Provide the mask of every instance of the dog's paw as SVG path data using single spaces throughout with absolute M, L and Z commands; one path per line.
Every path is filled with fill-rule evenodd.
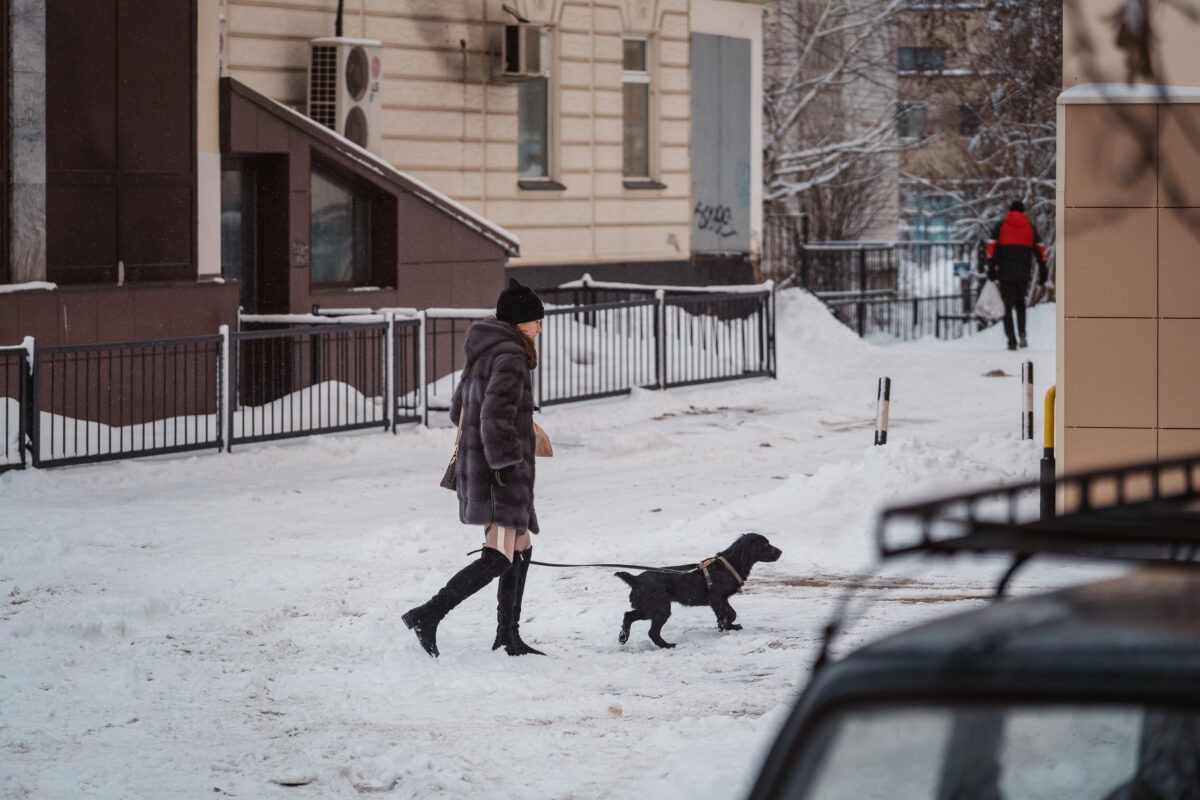
M 630 635 L 628 630 L 621 630 L 618 637 L 619 644 L 626 644 Z

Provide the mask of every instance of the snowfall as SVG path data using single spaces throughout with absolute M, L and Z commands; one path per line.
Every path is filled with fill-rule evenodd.
M 553 440 L 555 456 L 538 462 L 536 562 L 672 566 L 711 557 L 744 532 L 759 531 L 784 552 L 778 562 L 757 564 L 734 604 L 742 631 L 719 632 L 709 609 L 676 607 L 663 632 L 678 647 L 659 650 L 637 622 L 626 646 L 616 641 L 629 590 L 610 567 L 537 565 L 530 570 L 520 631 L 547 656 L 513 658 L 493 649 L 496 597 L 490 586 L 454 609 L 437 630 L 441 658 L 428 657 L 399 619 L 471 559 L 482 531 L 458 523 L 455 495 L 437 487 L 456 433 L 449 424 L 292 440 L 213 453 L 0 474 L 0 797 L 7 798 L 515 798 L 744 798 L 810 672 L 824 626 L 860 572 L 878 567 L 873 530 L 880 509 L 915 499 L 1036 478 L 1042 451 L 1042 398 L 1054 375 L 1054 306 L 1030 309 L 1029 348 L 1009 353 L 998 326 L 956 341 L 863 342 L 809 295 L 794 289 L 778 293 L 778 376 L 548 407 L 537 418 Z M 837 656 L 876 636 L 985 603 L 1005 563 L 905 560 L 883 568 L 893 578 L 859 594 L 852 623 L 831 645 Z M 1014 594 L 1077 582 L 1090 575 L 1089 566 L 1045 564 L 1018 573 Z M 1023 441 L 1021 368 L 1034 363 L 1035 439 Z M 874 447 L 877 385 L 882 376 L 892 380 L 887 444 Z

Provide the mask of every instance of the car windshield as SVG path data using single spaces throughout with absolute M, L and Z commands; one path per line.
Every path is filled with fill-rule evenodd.
M 975 706 L 899 705 L 849 709 L 826 718 L 794 761 L 783 797 L 822 800 L 834 798 L 928 798 L 932 800 L 1063 800 L 1070 797 L 1093 800 L 1133 800 L 1137 798 L 1200 798 L 1200 714 L 1197 709 L 1146 708 L 1142 706 L 1055 703 Z

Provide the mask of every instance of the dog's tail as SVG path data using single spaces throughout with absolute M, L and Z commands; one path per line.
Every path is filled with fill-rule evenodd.
M 618 577 L 630 585 L 631 588 L 635 586 L 634 580 L 634 576 L 629 573 L 621 571 L 613 573 Z

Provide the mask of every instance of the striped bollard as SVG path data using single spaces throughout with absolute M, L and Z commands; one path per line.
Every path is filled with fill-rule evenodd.
M 884 376 L 878 380 L 875 436 L 874 445 L 885 445 L 887 441 L 888 418 L 890 401 L 890 378 Z
M 1025 361 L 1022 366 L 1021 378 L 1022 382 L 1022 425 L 1021 440 L 1030 440 L 1034 439 L 1033 426 L 1033 365 L 1032 361 Z

